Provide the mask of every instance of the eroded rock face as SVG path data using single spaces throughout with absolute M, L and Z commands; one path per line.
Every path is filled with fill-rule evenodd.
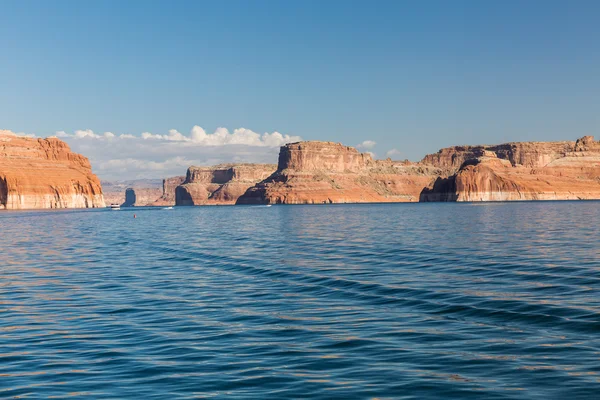
M 600 142 L 594 141 L 593 136 L 586 136 L 574 142 L 537 142 L 513 143 L 496 146 L 473 146 L 481 149 L 478 154 L 467 155 L 468 152 L 458 152 L 454 157 L 450 149 L 443 149 L 434 155 L 427 156 L 424 160 L 445 165 L 454 165 L 454 160 L 464 159 L 460 167 L 448 177 L 441 177 L 421 194 L 421 201 L 501 201 L 524 200 L 559 200 L 600 199 Z
M 514 166 L 519 165 L 527 167 L 542 167 L 557 159 L 564 157 L 569 152 L 574 150 L 575 142 L 569 141 L 562 141 L 560 142 L 529 142 L 509 143 L 496 145 L 457 146 L 441 149 L 437 153 L 428 155 L 423 158 L 422 163 L 444 168 L 452 168 L 457 169 L 466 161 L 492 154 L 501 159 L 508 160 Z
M 155 206 L 171 206 L 175 205 L 176 201 L 175 196 L 176 188 L 184 182 L 186 177 L 184 176 L 178 176 L 174 177 L 163 179 L 162 191 L 162 195 L 151 204 Z
M 38 139 L 18 136 L 9 131 L 0 131 L 0 209 L 74 208 L 105 207 L 100 180 L 92 173 L 91 166 L 87 158 L 72 152 L 67 144 L 57 138 Z
M 141 179 L 121 181 L 103 181 L 102 184 L 105 200 L 107 204 L 118 204 L 124 207 L 141 206 L 171 206 L 175 205 L 175 188 L 185 180 L 185 176 L 177 176 L 164 179 Z
M 399 162 L 388 160 L 373 160 L 369 154 L 360 152 L 354 148 L 331 142 L 310 141 L 289 144 L 281 147 L 277 171 L 265 180 L 248 189 L 245 194 L 238 199 L 237 204 L 304 204 L 337 203 L 400 202 L 418 201 L 422 189 L 430 184 L 442 172 L 430 166 L 407 162 Z
M 142 206 L 146 206 L 153 205 L 162 195 L 162 189 L 158 188 L 127 188 L 125 191 L 125 199 L 121 206 L 126 207 Z
M 291 170 L 299 172 L 325 171 L 342 173 L 347 172 L 359 172 L 374 164 L 371 154 L 361 153 L 356 149 L 352 147 L 342 145 L 341 143 L 329 142 L 308 141 L 293 143 L 281 147 L 279 155 L 278 166 L 278 170 Z
M 188 169 L 185 181 L 175 189 L 175 197 L 176 205 L 181 206 L 188 206 L 210 204 L 234 204 L 241 195 L 250 187 L 256 183 L 266 178 L 275 171 L 276 166 L 272 164 L 226 164 L 210 167 L 197 167 L 193 166 Z

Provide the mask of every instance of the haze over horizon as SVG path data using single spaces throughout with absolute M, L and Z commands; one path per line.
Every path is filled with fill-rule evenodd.
M 43 137 L 57 135 L 91 160 L 95 171 L 102 179 L 155 178 L 183 174 L 188 165 L 238 161 L 275 162 L 279 145 L 298 139 L 336 141 L 385 157 L 415 160 L 449 145 L 534 141 L 573 140 L 587 134 L 595 135 L 600 123 L 598 104 L 600 55 L 597 50 L 599 3 L 591 1 L 465 2 L 305 2 L 293 4 L 273 1 L 215 3 L 185 2 L 153 4 L 139 1 L 86 4 L 75 2 L 3 2 L 0 36 L 4 59 L 0 66 L 3 95 L 0 99 L 0 128 Z

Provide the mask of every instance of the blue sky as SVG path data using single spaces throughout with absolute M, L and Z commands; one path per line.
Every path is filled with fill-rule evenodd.
M 395 158 L 417 159 L 447 145 L 536 140 L 571 140 L 586 134 L 595 134 L 600 126 L 600 2 L 590 1 L 421 1 L 252 1 L 188 2 L 114 1 L 91 2 L 71 1 L 3 1 L 0 5 L 0 89 L 0 128 L 46 136 L 62 131 L 74 136 L 77 129 L 139 136 L 144 132 L 166 136 L 171 128 L 188 135 L 195 124 L 211 133 L 221 126 L 230 130 L 244 127 L 258 133 L 275 132 L 308 140 L 331 140 L 354 146 L 367 140 L 377 143 L 369 148 L 382 158 L 392 149 L 398 149 Z M 221 158 L 250 154 L 241 158 L 251 160 L 253 151 L 223 150 Z M 207 158 L 184 155 L 182 162 L 209 162 Z M 119 143 L 88 148 L 110 153 Z M 91 153 L 91 160 L 108 160 L 110 155 Z M 76 150 L 85 149 L 72 138 L 65 136 Z M 161 162 L 159 150 L 146 161 Z M 201 149 L 196 153 L 221 154 L 214 149 Z M 259 158 L 272 156 L 265 150 Z M 164 156 L 175 157 L 177 149 Z

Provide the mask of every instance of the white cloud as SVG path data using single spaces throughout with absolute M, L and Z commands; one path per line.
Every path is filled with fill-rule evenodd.
M 113 159 L 103 162 L 98 165 L 98 170 L 102 171 L 105 170 L 111 171 L 112 170 L 119 170 L 125 172 L 131 169 L 157 171 L 164 171 L 176 167 L 186 169 L 191 165 L 191 161 L 186 159 L 185 157 L 174 157 L 160 162 L 147 160 L 142 160 L 130 158 L 120 159 Z
M 92 130 L 88 129 L 84 130 L 76 130 L 75 133 L 75 137 L 78 138 L 93 138 L 97 139 L 101 137 L 100 135 L 95 134 Z
M 217 128 L 214 133 L 208 134 L 201 126 L 194 126 L 191 130 L 189 136 L 183 134 L 172 128 L 168 133 L 164 135 L 145 132 L 141 134 L 141 138 L 145 140 L 153 140 L 183 142 L 193 145 L 214 146 L 237 145 L 277 147 L 291 142 L 303 140 L 298 136 L 284 135 L 278 132 L 259 134 L 249 129 L 243 128 L 235 129 L 232 134 L 225 128 L 221 127 Z
M 0 129 L 0 135 L 12 136 L 16 136 L 32 138 L 37 138 L 37 136 L 36 135 L 31 133 L 17 132 L 12 132 L 14 131 Z
M 238 128 L 231 132 L 223 127 L 219 127 L 212 133 L 207 133 L 201 126 L 194 126 L 187 135 L 171 128 L 166 134 L 147 132 L 136 135 L 127 133 L 117 134 L 112 132 L 96 133 L 90 129 L 77 130 L 72 133 L 57 131 L 55 135 L 68 143 L 72 150 L 89 158 L 94 171 L 102 179 L 111 180 L 147 178 L 160 178 L 178 175 L 185 175 L 187 168 L 191 165 L 213 165 L 221 163 L 244 162 L 277 163 L 278 148 L 287 143 L 301 141 L 301 137 L 288 135 L 277 132 L 258 133 L 246 128 Z
M 208 133 L 199 126 L 194 126 L 186 136 L 173 128 L 165 134 L 146 132 L 139 135 L 133 135 L 128 133 L 116 134 L 112 132 L 96 133 L 90 129 L 77 130 L 72 133 L 57 131 L 54 135 L 68 143 L 72 150 L 89 158 L 94 172 L 103 180 L 114 180 L 146 178 L 160 178 L 178 175 L 185 175 L 187 168 L 191 165 L 213 165 L 221 163 L 244 162 L 269 163 L 276 164 L 280 146 L 291 142 L 302 141 L 301 137 L 288 135 L 277 132 L 258 133 L 246 128 L 239 128 L 232 131 L 220 126 L 212 133 Z M 36 136 L 31 134 L 17 133 L 21 136 Z
M 204 129 L 197 125 L 192 128 L 191 133 L 191 140 L 194 142 L 198 143 L 203 141 L 206 139 L 207 135 Z M 221 129 L 224 129 L 222 128 L 218 128 L 216 132 L 213 134 L 217 135 L 221 135 Z M 227 130 L 225 130 L 225 134 L 229 134 Z
M 376 143 L 375 141 L 370 140 L 366 140 L 356 146 L 359 149 L 371 149 L 375 147 Z
M 397 157 L 401 155 L 402 153 L 398 150 L 395 148 L 392 149 L 386 152 L 386 157 L 388 158 Z

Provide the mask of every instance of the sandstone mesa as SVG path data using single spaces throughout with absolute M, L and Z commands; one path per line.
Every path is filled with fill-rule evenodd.
M 306 204 L 395 202 L 561 200 L 600 199 L 600 143 L 590 135 L 574 141 L 544 142 L 518 142 L 495 145 L 458 146 L 445 148 L 424 157 L 420 162 L 375 160 L 367 153 L 360 153 L 357 149 L 332 142 L 311 141 L 291 143 L 281 147 L 277 164 L 226 164 L 202 167 L 190 166 L 186 175 L 163 179 L 161 184 L 156 180 L 115 184 L 107 183 L 105 196 L 109 202 L 129 206 L 179 206 L 231 204 Z M 71 152 L 67 144 L 56 138 L 36 139 L 18 136 L 8 131 L 0 131 L 0 209 L 104 207 L 102 187 L 87 158 Z
M 387 160 L 374 160 L 369 153 L 361 153 L 355 148 L 332 142 L 311 141 L 287 144 L 281 148 L 276 172 L 263 181 L 248 189 L 245 194 L 238 199 L 237 204 L 307 204 L 330 203 L 406 202 L 418 202 L 421 190 L 431 183 L 442 172 L 433 166 Z
M 100 181 L 92 172 L 90 163 L 86 157 L 72 152 L 67 144 L 57 138 L 37 139 L 18 136 L 9 131 L 0 131 L 0 209 L 72 208 L 105 207 Z
M 181 206 L 204 205 L 235 204 L 239 197 L 243 195 L 249 188 L 271 175 L 277 167 L 272 164 L 224 164 L 210 167 L 197 167 L 193 166 L 188 169 L 185 181 L 175 190 L 176 205 Z
M 419 201 L 464 201 L 468 202 L 491 201 L 556 200 L 569 200 L 600 199 L 600 142 L 594 141 L 593 136 L 586 136 L 575 141 L 510 143 L 494 146 L 463 146 L 444 149 L 435 154 L 426 156 L 422 162 L 429 163 L 454 170 L 452 174 L 438 177 L 433 185 L 423 190 Z

